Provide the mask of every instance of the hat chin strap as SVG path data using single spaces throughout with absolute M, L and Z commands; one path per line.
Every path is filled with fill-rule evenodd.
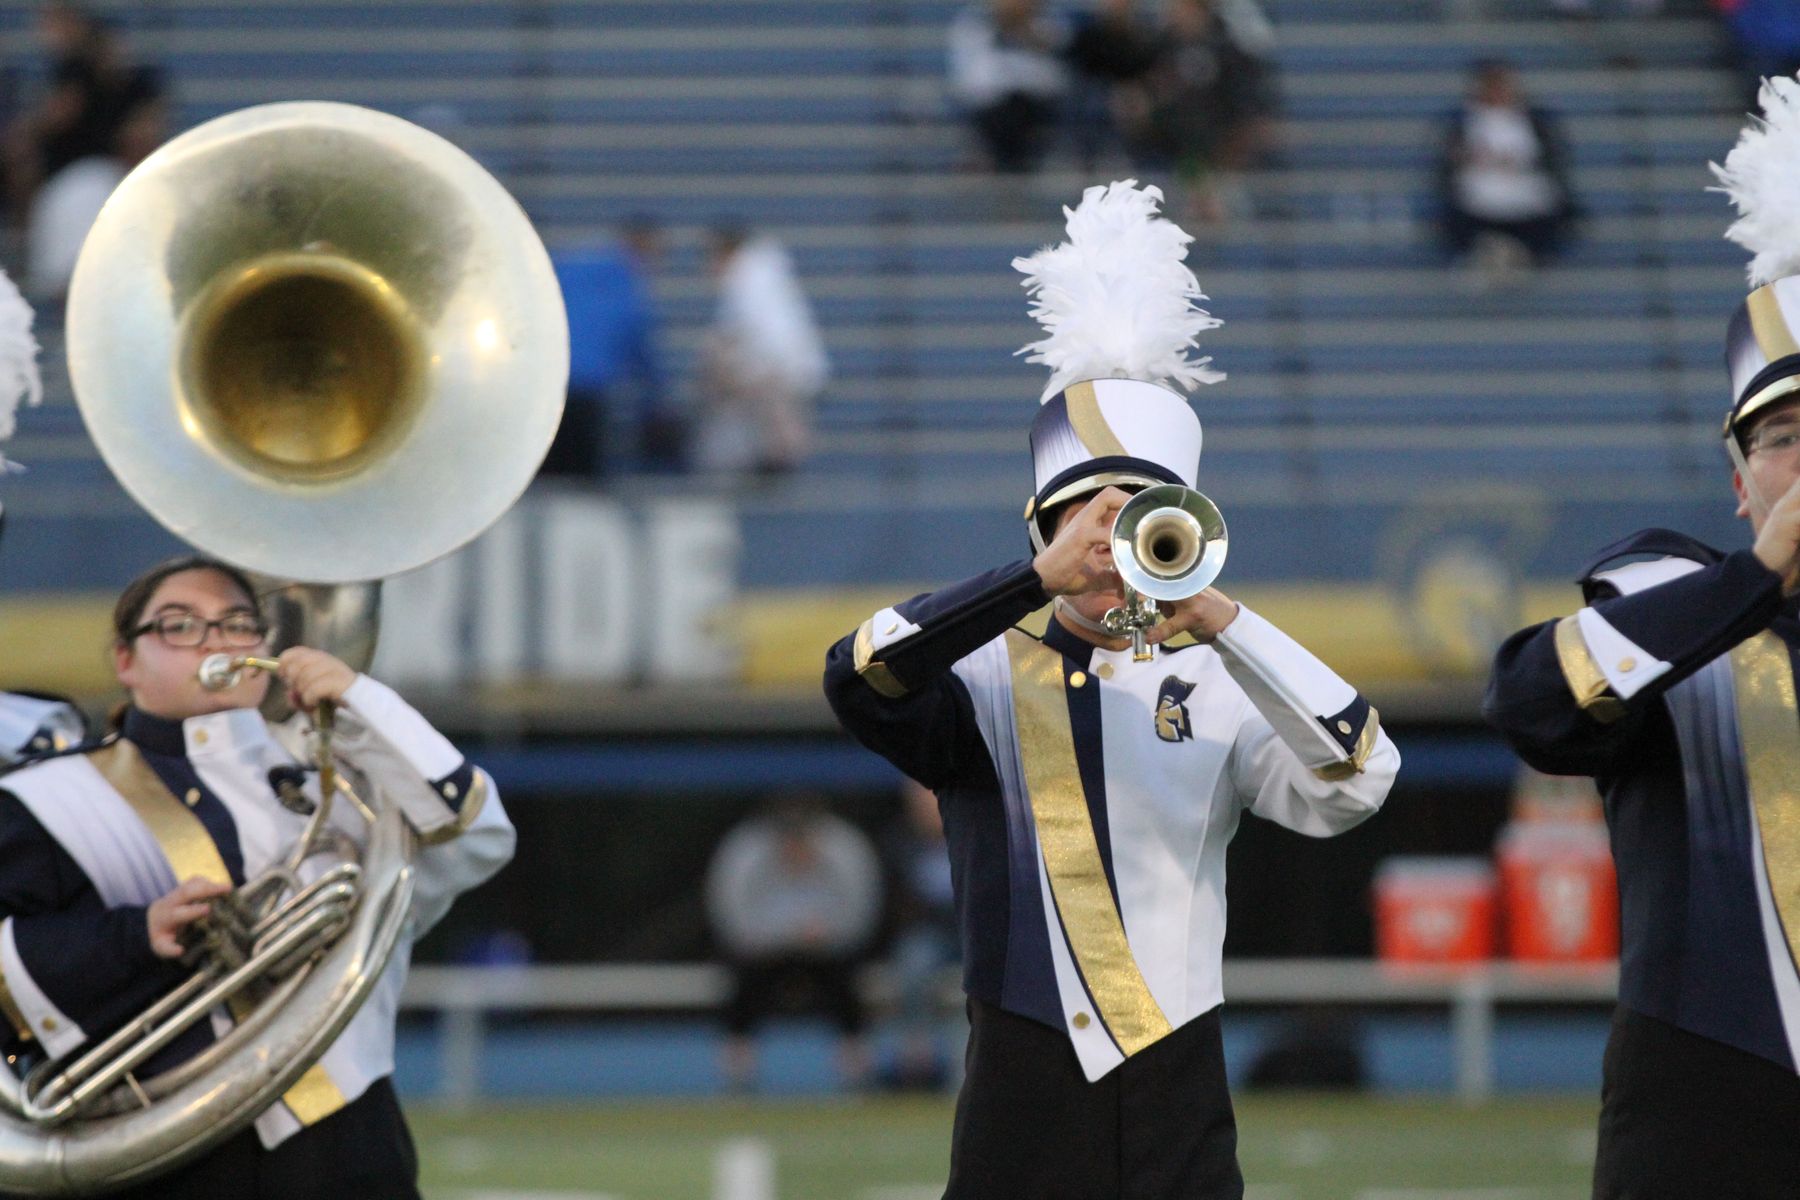
M 1071 623 L 1083 629 L 1112 641 L 1120 641 L 1120 635 L 1109 630 L 1102 623 L 1093 621 L 1080 614 L 1072 605 L 1067 602 L 1067 597 L 1057 596 L 1055 603 L 1056 613 Z
M 1749 507 L 1759 526 L 1768 520 L 1770 507 L 1762 495 L 1758 484 L 1751 472 L 1735 431 L 1729 431 L 1726 440 L 1728 454 L 1742 482 Z

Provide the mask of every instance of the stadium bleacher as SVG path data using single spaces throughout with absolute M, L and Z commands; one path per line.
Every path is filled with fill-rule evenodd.
M 1225 324 L 1207 343 L 1231 379 L 1197 398 L 1209 436 L 1202 481 L 1234 522 L 1233 577 L 1251 583 L 1325 577 L 1384 582 L 1380 532 L 1445 503 L 1505 514 L 1530 530 L 1505 566 L 1525 580 L 1566 580 L 1587 550 L 1636 525 L 1666 522 L 1724 542 L 1734 537 L 1716 436 L 1724 319 L 1741 294 L 1742 255 L 1719 237 L 1730 216 L 1704 168 L 1728 148 L 1740 119 L 1716 28 L 1702 17 L 1580 22 L 1553 19 L 1532 0 L 1274 0 L 1285 116 L 1278 152 L 1248 183 L 1254 213 L 1218 229 L 1199 229 L 1191 260 Z M 631 212 L 659 213 L 673 236 L 662 301 L 672 362 L 684 372 L 711 301 L 702 252 L 706 224 L 730 214 L 774 232 L 792 247 L 825 326 L 837 373 L 819 408 L 820 452 L 798 475 L 743 495 L 744 585 L 839 587 L 937 579 L 987 566 L 1027 487 L 1022 431 L 1043 374 L 1011 353 L 1034 335 L 1010 260 L 1059 234 L 1058 210 L 1090 182 L 1058 155 L 1038 178 L 1001 180 L 964 169 L 966 137 L 942 90 L 943 33 L 957 0 L 402 0 L 373 6 L 341 0 L 96 5 L 121 21 L 136 52 L 168 72 L 180 128 L 247 104 L 294 98 L 346 99 L 429 120 L 484 161 L 516 194 L 553 248 L 594 240 Z M 1474 58 L 1497 53 L 1516 61 L 1533 96 L 1566 118 L 1586 221 L 1568 258 L 1518 290 L 1479 294 L 1442 262 L 1430 228 L 1433 142 Z M 11 503 L 48 519 L 20 525 L 21 559 L 61 587 L 93 585 L 62 545 L 140 545 L 160 537 L 105 477 L 57 380 L 50 412 L 31 416 L 14 452 L 36 475 Z M 35 57 L 30 2 L 0 2 L 0 58 L 27 80 Z M 907 528 L 924 511 L 937 535 L 921 538 Z

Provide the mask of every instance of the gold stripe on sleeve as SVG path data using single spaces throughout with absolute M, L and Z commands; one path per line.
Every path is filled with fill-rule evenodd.
M 1064 392 L 1066 406 L 1072 428 L 1086 449 L 1095 457 L 1127 456 L 1128 452 L 1106 421 L 1098 402 L 1094 382 L 1086 381 L 1069 386 Z
M 858 628 L 854 644 L 854 665 L 859 676 L 880 695 L 892 699 L 900 698 L 907 694 L 908 688 L 898 680 L 886 664 L 874 658 L 873 637 L 873 618 L 871 617 Z
M 1800 719 L 1791 657 L 1785 642 L 1766 630 L 1740 644 L 1731 654 L 1738 722 L 1748 790 L 1761 837 L 1769 887 L 1792 957 L 1800 965 Z
M 1012 669 L 1014 709 L 1025 782 L 1052 894 L 1072 953 L 1107 1029 L 1126 1056 L 1135 1054 L 1171 1032 L 1171 1026 L 1147 986 L 1129 944 L 1106 877 L 1079 772 L 1067 705 L 1062 655 L 1016 629 L 1006 634 Z
M 1608 682 L 1596 663 L 1580 629 L 1576 614 L 1571 614 L 1557 623 L 1554 634 L 1556 654 L 1567 684 L 1578 705 L 1588 716 L 1603 724 L 1613 723 L 1622 717 L 1626 711 L 1624 702 L 1612 693 Z
M 1376 744 L 1379 731 L 1379 713 L 1371 704 L 1361 731 L 1348 759 L 1339 763 L 1333 763 L 1314 770 L 1314 775 L 1320 779 L 1329 782 L 1338 782 L 1352 777 L 1363 772 Z

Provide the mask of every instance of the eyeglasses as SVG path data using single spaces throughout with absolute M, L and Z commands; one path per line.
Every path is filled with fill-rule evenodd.
M 137 627 L 130 635 L 134 638 L 153 631 L 166 645 L 178 648 L 198 647 L 204 643 L 211 629 L 217 628 L 225 645 L 235 647 L 249 647 L 259 645 L 267 635 L 267 628 L 262 620 L 250 613 L 232 613 L 215 620 L 206 620 L 194 613 L 170 612 L 159 616 Z
M 1748 450 L 1752 453 L 1765 453 L 1775 455 L 1793 453 L 1800 445 L 1800 423 L 1783 422 L 1758 428 L 1748 439 Z

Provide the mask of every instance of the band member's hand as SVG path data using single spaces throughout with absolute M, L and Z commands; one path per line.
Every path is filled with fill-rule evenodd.
M 147 909 L 147 922 L 150 947 L 157 957 L 171 960 L 181 958 L 185 951 L 180 939 L 181 932 L 194 921 L 208 915 L 211 910 L 210 901 L 231 891 L 232 885 L 196 877 L 187 880 L 168 893 L 152 902 Z
M 1800 590 L 1800 479 L 1796 481 L 1773 505 L 1754 544 L 1753 552 L 1764 565 L 1781 577 L 1784 594 L 1791 596 Z
M 340 660 L 323 651 L 306 647 L 293 647 L 281 653 L 279 676 L 288 689 L 290 702 L 296 709 L 311 710 L 323 701 L 341 702 L 344 694 L 356 680 L 356 672 Z
M 1032 562 L 1049 595 L 1079 595 L 1118 586 L 1120 582 L 1114 567 L 1110 543 L 1110 532 L 1118 510 L 1129 500 L 1129 494 L 1115 487 L 1108 487 L 1098 493 L 1070 518 L 1066 518 L 1050 543 Z
M 1159 644 L 1183 632 L 1190 633 L 1199 643 L 1209 643 L 1235 619 L 1239 610 L 1237 604 L 1215 588 L 1208 588 L 1197 595 L 1184 600 L 1157 602 L 1165 618 L 1145 632 L 1145 640 L 1150 644 Z

